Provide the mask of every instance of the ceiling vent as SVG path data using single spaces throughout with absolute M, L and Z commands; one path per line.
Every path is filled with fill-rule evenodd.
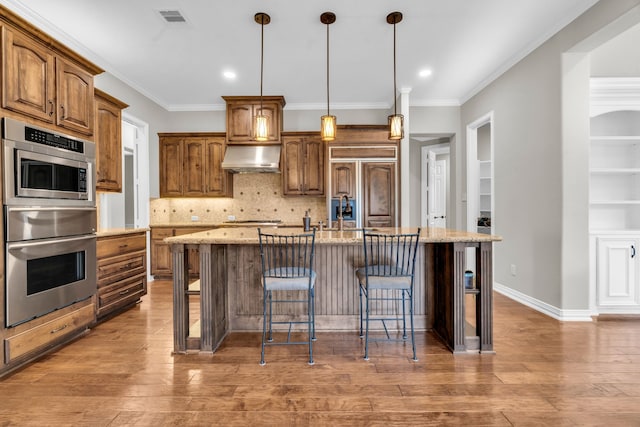
M 171 23 L 186 23 L 186 20 L 179 10 L 160 10 L 159 12 L 162 17 L 166 22 Z

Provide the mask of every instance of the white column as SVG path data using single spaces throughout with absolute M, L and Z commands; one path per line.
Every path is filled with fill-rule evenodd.
M 410 173 L 409 169 L 410 149 L 410 120 L 409 97 L 412 88 L 400 88 L 400 112 L 404 117 L 404 136 L 400 143 L 400 168 L 399 173 L 401 210 L 400 226 L 410 226 L 410 211 L 409 207 L 410 203 Z

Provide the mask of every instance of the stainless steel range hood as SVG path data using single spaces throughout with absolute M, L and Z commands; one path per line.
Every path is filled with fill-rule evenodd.
M 279 165 L 281 146 L 277 145 L 248 146 L 246 145 L 231 145 L 227 146 L 224 158 L 221 166 L 224 169 L 236 173 L 280 173 Z

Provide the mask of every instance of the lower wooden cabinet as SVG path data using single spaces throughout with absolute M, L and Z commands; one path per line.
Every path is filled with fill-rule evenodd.
M 169 244 L 164 243 L 163 239 L 170 237 L 193 233 L 212 229 L 212 226 L 194 227 L 167 227 L 162 226 L 158 227 L 151 227 L 151 273 L 155 278 L 164 279 L 172 278 L 173 271 L 172 266 L 171 248 Z M 197 250 L 191 249 L 189 257 L 189 276 L 194 277 L 199 277 L 199 259 Z
M 97 319 L 100 320 L 108 315 L 133 305 L 147 292 L 146 257 L 146 230 L 141 232 L 112 236 L 98 237 L 97 242 L 97 288 L 96 309 Z
M 396 169 L 396 162 L 363 162 L 362 167 L 363 214 L 363 225 L 366 227 L 395 227 L 395 207 L 396 187 L 395 183 Z
M 5 364 L 10 364 L 18 359 L 34 357 L 47 351 L 47 349 L 66 341 L 86 329 L 94 320 L 94 308 L 92 304 L 83 306 L 51 320 L 34 327 L 28 329 L 9 337 L 4 340 L 5 360 Z

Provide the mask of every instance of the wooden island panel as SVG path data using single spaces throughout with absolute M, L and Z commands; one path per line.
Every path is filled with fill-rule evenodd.
M 316 327 L 317 331 L 354 331 L 358 329 L 359 315 L 359 303 L 358 284 L 354 270 L 364 264 L 361 244 L 349 245 L 316 245 L 315 270 L 317 274 L 315 293 Z M 229 287 L 230 331 L 254 331 L 261 330 L 262 320 L 262 289 L 260 285 L 261 271 L 259 249 L 257 245 L 230 245 L 226 248 L 228 264 L 227 277 Z M 415 280 L 415 296 L 414 301 L 415 325 L 418 330 L 431 329 L 433 325 L 433 318 L 427 318 L 427 314 L 432 313 L 433 298 L 426 298 L 426 264 L 424 255 L 426 247 L 422 246 L 418 253 Z M 306 311 L 304 305 L 294 306 L 285 304 L 284 308 L 274 305 L 274 315 L 304 315 Z M 374 307 L 380 310 L 389 310 L 391 302 L 387 302 L 384 306 Z M 432 305 L 427 310 L 427 301 Z

